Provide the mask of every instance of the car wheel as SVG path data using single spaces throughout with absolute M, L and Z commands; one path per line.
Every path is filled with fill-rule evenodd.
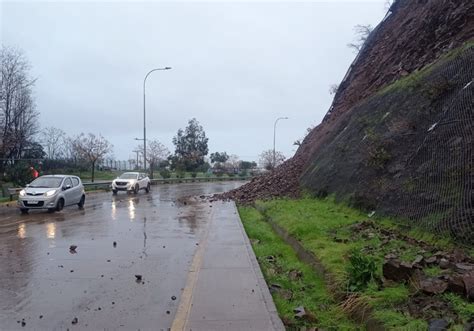
M 117 195 L 117 190 L 112 190 L 113 195 Z
M 30 209 L 27 208 L 21 208 L 20 210 L 22 214 L 28 214 L 28 210 Z
M 138 194 L 139 190 L 139 185 L 137 185 L 139 184 L 135 185 L 134 190 L 134 194 Z
M 83 209 L 84 207 L 85 201 L 85 197 L 83 194 L 80 201 L 78 204 L 79 209 Z
M 59 199 L 59 200 L 56 207 L 56 211 L 61 211 L 63 209 L 64 205 L 64 199 L 60 198 L 62 199 Z
M 145 190 L 147 194 L 148 193 L 149 193 L 151 188 L 149 182 Z

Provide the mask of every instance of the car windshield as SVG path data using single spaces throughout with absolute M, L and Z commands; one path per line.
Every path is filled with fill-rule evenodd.
M 35 179 L 29 186 L 29 187 L 36 188 L 55 188 L 59 187 L 63 179 L 62 177 L 42 177 Z
M 123 179 L 137 179 L 138 175 L 133 173 L 125 173 L 123 174 L 118 178 Z

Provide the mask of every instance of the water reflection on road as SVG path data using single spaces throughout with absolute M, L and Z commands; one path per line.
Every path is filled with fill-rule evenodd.
M 209 194 L 226 191 L 242 184 L 238 182 L 223 183 L 200 183 L 158 186 L 149 194 L 142 193 L 135 195 L 102 193 L 88 195 L 84 211 L 71 206 L 58 213 L 32 212 L 28 215 L 21 215 L 17 212 L 0 215 L 0 330 L 27 329 L 46 330 L 71 328 L 74 317 L 78 319 L 77 327 L 93 329 L 167 329 L 171 324 L 195 249 L 208 222 L 212 209 L 206 201 L 184 204 L 177 203 L 177 199 L 184 196 Z M 76 253 L 69 250 L 70 245 L 77 245 Z M 142 275 L 142 281 L 137 283 L 136 274 Z M 172 300 L 173 295 L 179 298 Z

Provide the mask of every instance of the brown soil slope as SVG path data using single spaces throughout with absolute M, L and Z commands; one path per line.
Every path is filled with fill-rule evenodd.
M 250 183 L 223 196 L 244 202 L 284 195 L 296 196 L 301 186 L 319 194 L 334 193 L 341 197 L 349 197 L 360 206 L 421 221 L 437 212 L 438 222 L 427 222 L 433 228 L 455 231 L 466 227 L 453 228 L 446 219 L 457 213 L 456 221 L 469 220 L 472 209 L 472 188 L 472 138 L 472 86 L 463 89 L 474 75 L 472 71 L 472 47 L 464 47 L 463 51 L 452 52 L 474 37 L 474 2 L 467 0 L 448 1 L 438 0 L 397 0 L 385 18 L 374 31 L 349 69 L 336 94 L 332 105 L 324 119 L 306 138 L 293 158 L 271 173 L 255 179 Z M 420 188 L 427 183 L 430 189 L 450 186 L 443 199 L 440 193 L 430 195 Z M 444 132 L 427 135 L 431 126 L 437 122 Z M 413 203 L 405 211 L 401 206 L 409 201 L 422 204 L 418 206 Z M 420 74 L 418 70 L 438 61 L 440 65 L 434 65 Z M 456 208 L 453 198 L 463 202 L 464 208 Z M 394 177 L 398 189 L 390 190 Z M 411 200 L 410 192 L 416 192 L 417 199 Z M 398 88 L 384 88 L 395 82 Z M 444 149 L 437 148 L 448 141 Z M 431 208 L 422 208 L 427 202 Z M 457 160 L 449 165 L 448 159 Z M 448 122 L 458 125 L 449 127 Z

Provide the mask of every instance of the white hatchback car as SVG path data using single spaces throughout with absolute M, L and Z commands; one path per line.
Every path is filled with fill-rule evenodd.
M 142 189 L 146 191 L 147 194 L 150 191 L 151 183 L 150 179 L 146 174 L 137 172 L 127 172 L 116 178 L 112 183 L 112 191 L 114 195 L 119 191 L 126 191 L 129 193 L 133 193 L 137 194 Z
M 29 209 L 46 209 L 50 212 L 59 211 L 61 210 L 66 206 L 78 204 L 79 208 L 83 208 L 85 201 L 85 194 L 84 187 L 79 177 L 75 176 L 61 175 L 46 175 L 37 178 L 24 189 L 19 192 L 18 205 L 22 213 L 27 213 Z

